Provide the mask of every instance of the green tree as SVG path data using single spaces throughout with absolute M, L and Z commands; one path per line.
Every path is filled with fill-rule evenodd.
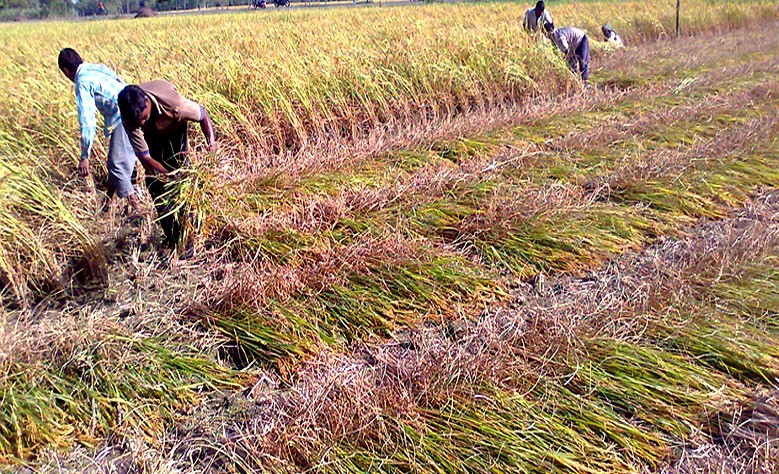
M 59 16 L 65 16 L 72 12 L 72 4 L 67 0 L 40 0 L 40 12 L 42 17 Z

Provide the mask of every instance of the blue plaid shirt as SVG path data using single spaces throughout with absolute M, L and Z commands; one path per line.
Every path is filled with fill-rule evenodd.
M 113 71 L 104 65 L 98 64 L 82 63 L 78 68 L 76 73 L 75 84 L 79 120 L 81 131 L 81 160 L 89 158 L 95 136 L 97 123 L 96 116 L 96 110 L 104 116 L 104 131 L 107 138 L 111 133 L 121 123 L 121 119 L 118 104 L 118 94 L 126 86 L 123 80 Z

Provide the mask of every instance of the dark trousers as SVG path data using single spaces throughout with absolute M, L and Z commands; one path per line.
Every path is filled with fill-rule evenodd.
M 146 177 L 146 185 L 155 205 L 159 220 L 164 232 L 167 244 L 175 245 L 179 243 L 183 226 L 184 214 L 183 209 L 178 209 L 177 201 L 178 197 L 173 189 L 154 177 Z M 182 127 L 168 134 L 152 136 L 144 135 L 149 149 L 149 153 L 152 158 L 159 162 L 170 171 L 174 171 L 185 165 L 187 160 L 188 144 L 187 134 L 188 128 L 186 122 Z
M 580 43 L 574 52 L 574 57 L 571 59 L 570 64 L 571 68 L 575 71 L 579 71 L 584 82 L 588 82 L 589 72 L 590 50 L 588 40 L 589 39 L 585 36 Z

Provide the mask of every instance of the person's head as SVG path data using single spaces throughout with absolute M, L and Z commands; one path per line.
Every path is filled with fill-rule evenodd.
M 136 85 L 128 85 L 118 94 L 118 104 L 123 122 L 132 127 L 139 127 L 144 125 L 149 119 L 151 115 L 151 103 L 143 89 Z
M 58 58 L 58 65 L 63 74 L 75 83 L 76 73 L 78 68 L 83 62 L 83 60 L 79 54 L 72 48 L 65 48 L 60 51 Z
M 546 32 L 546 33 L 550 35 L 554 33 L 555 27 L 554 23 L 552 22 L 546 22 L 548 23 L 544 23 L 544 28 Z
M 541 16 L 543 13 L 545 9 L 545 5 L 544 1 L 539 0 L 536 4 L 534 9 L 537 16 Z

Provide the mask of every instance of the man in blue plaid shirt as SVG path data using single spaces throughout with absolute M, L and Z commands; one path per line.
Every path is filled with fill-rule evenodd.
M 139 208 L 133 182 L 136 163 L 136 158 L 126 132 L 122 125 L 118 102 L 118 94 L 126 85 L 116 73 L 104 65 L 85 63 L 77 52 L 69 47 L 60 52 L 57 65 L 67 78 L 74 82 L 81 133 L 81 151 L 78 171 L 81 176 L 88 176 L 90 169 L 89 158 L 95 137 L 97 124 L 96 113 L 100 112 L 104 119 L 104 133 L 109 140 L 108 163 L 108 194 L 111 198 L 116 192 L 120 197 L 128 199 L 133 208 Z

